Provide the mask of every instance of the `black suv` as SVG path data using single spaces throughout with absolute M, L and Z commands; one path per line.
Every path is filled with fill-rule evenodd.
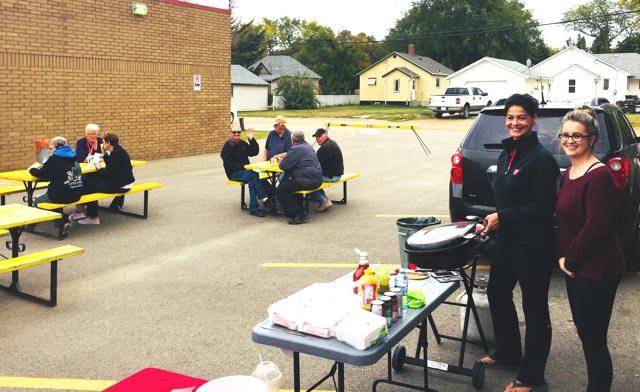
M 504 106 L 484 108 L 481 112 L 451 159 L 452 164 L 449 191 L 449 208 L 452 221 L 464 220 L 467 215 L 485 216 L 495 211 L 493 183 L 497 160 L 502 148 L 501 140 L 509 136 L 505 128 L 505 113 Z M 640 270 L 640 144 L 629 121 L 616 105 L 604 104 L 599 106 L 592 106 L 596 112 L 600 130 L 600 136 L 595 146 L 594 151 L 598 158 L 610 168 L 618 186 L 624 189 L 620 220 L 619 234 L 629 270 Z M 551 152 L 562 170 L 566 169 L 571 163 L 562 150 L 557 135 L 564 115 L 575 107 L 565 104 L 546 104 L 540 106 L 537 123 L 533 130 L 537 132 L 540 143 Z

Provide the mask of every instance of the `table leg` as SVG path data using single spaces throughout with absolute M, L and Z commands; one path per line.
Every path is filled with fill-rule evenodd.
M 293 367 L 294 375 L 293 373 L 294 381 L 294 392 L 300 392 L 300 369 L 299 356 L 299 352 L 294 352 L 293 355 Z
M 343 392 L 345 391 L 344 368 L 344 363 L 340 362 L 338 364 L 338 381 L 337 392 Z
M 12 244 L 11 248 L 12 258 L 18 257 L 20 250 L 21 252 L 19 241 L 20 236 L 23 230 L 23 226 L 9 229 Z M 19 271 L 15 270 L 17 271 L 12 271 L 12 282 L 10 287 L 17 289 L 19 288 Z
M 27 181 L 23 181 L 27 195 L 27 205 L 31 207 L 33 206 L 33 196 L 37 182 Z

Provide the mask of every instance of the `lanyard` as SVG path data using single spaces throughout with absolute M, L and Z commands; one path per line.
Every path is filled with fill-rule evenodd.
M 86 141 L 88 150 L 88 155 L 92 155 L 93 154 L 93 150 L 94 150 L 93 146 L 89 144 L 88 140 Z
M 516 155 L 516 150 L 514 149 L 510 154 L 507 170 L 506 169 L 505 174 L 507 174 L 511 168 L 512 165 Z

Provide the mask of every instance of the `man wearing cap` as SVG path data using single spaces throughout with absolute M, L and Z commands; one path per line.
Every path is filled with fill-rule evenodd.
M 320 147 L 317 152 L 317 156 L 320 163 L 324 182 L 335 182 L 339 180 L 344 173 L 343 157 L 340 148 L 336 142 L 328 137 L 327 129 L 322 128 L 318 128 L 313 135 Z M 332 206 L 332 202 L 327 197 L 323 189 L 310 194 L 310 199 L 318 203 L 316 211 L 320 212 L 325 210 Z
M 102 138 L 98 137 L 99 125 L 91 123 L 86 125 L 85 130 L 85 137 L 84 137 L 76 141 L 76 162 L 87 162 L 92 155 L 96 153 L 102 153 L 101 146 L 103 142 Z
M 250 215 L 258 217 L 264 217 L 265 213 L 258 208 L 258 198 L 262 199 L 266 199 L 266 193 L 259 179 L 258 173 L 244 169 L 244 165 L 249 164 L 249 157 L 258 155 L 259 151 L 259 146 L 254 136 L 253 129 L 250 128 L 247 132 L 248 143 L 240 139 L 241 131 L 240 127 L 234 126 L 231 130 L 229 139 L 224 145 L 221 152 L 221 156 L 226 175 L 230 180 L 243 182 L 249 185 L 249 192 L 250 198 L 249 211 Z
M 288 151 L 292 145 L 291 138 L 291 133 L 286 126 L 286 118 L 279 114 L 274 121 L 274 129 L 268 134 L 265 145 L 265 160 L 269 160 L 275 156 L 279 161 L 286 156 Z
M 294 131 L 291 136 L 292 140 L 292 145 L 287 154 L 278 165 L 284 172 L 277 189 L 277 197 L 285 214 L 289 217 L 289 224 L 300 224 L 306 222 L 308 217 L 303 207 L 303 196 L 294 192 L 299 190 L 316 188 L 322 184 L 322 170 L 314 149 L 309 144 L 305 142 L 303 131 Z

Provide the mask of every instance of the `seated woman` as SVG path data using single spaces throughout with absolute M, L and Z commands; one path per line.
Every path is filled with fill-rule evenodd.
M 88 162 L 94 154 L 102 154 L 101 146 L 104 140 L 98 136 L 99 130 L 99 125 L 90 123 L 85 126 L 85 135 L 86 136 L 76 141 L 76 160 L 79 162 Z
M 83 195 L 83 183 L 81 175 L 81 170 L 76 160 L 76 153 L 68 144 L 66 139 L 61 136 L 57 136 L 49 140 L 49 148 L 51 155 L 43 165 L 35 164 L 30 167 L 29 171 L 31 175 L 41 180 L 50 181 L 46 193 L 36 198 L 34 204 L 37 207 L 39 203 L 45 202 L 64 203 L 71 203 L 78 200 Z
M 104 153 L 103 157 L 106 167 L 97 171 L 96 175 L 87 177 L 87 193 L 122 193 L 130 190 L 135 180 L 133 175 L 131 163 L 129 155 L 125 149 L 119 145 L 119 137 L 114 133 L 107 133 L 104 137 L 103 145 L 101 146 Z M 78 220 L 78 224 L 99 224 L 100 222 L 98 215 L 98 202 L 87 203 L 86 218 Z M 121 209 L 124 203 L 124 196 L 119 196 L 114 198 L 110 208 L 117 209 Z

